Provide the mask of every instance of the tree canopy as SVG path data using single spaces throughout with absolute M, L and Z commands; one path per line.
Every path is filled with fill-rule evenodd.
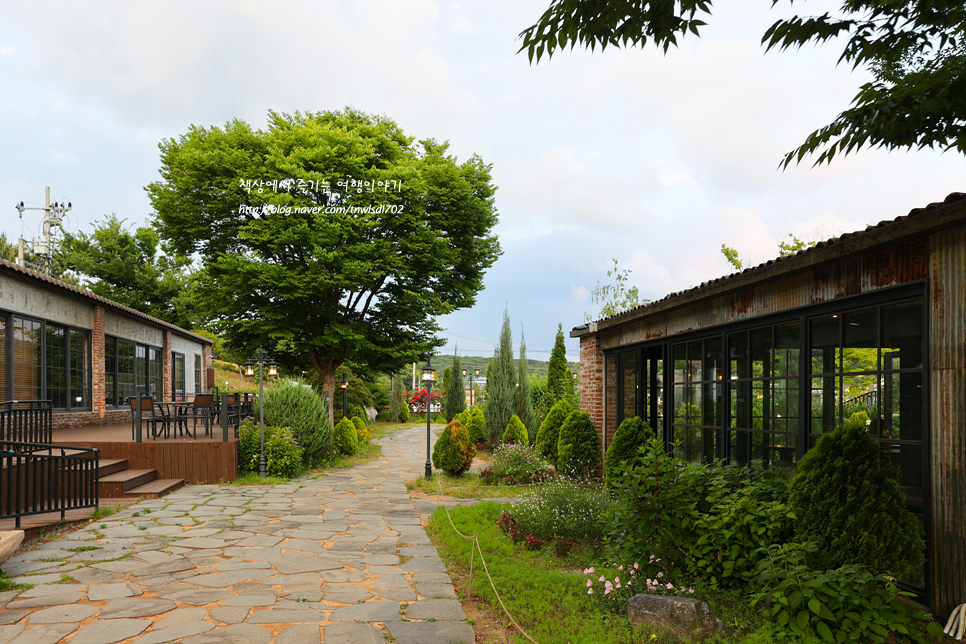
M 809 42 L 820 44 L 840 36 L 845 45 L 839 60 L 855 67 L 867 65 L 874 75 L 874 80 L 861 86 L 850 107 L 839 114 L 832 123 L 811 133 L 799 147 L 785 155 L 782 166 L 800 162 L 805 156 L 817 153 L 816 166 L 830 161 L 837 153 L 847 154 L 867 145 L 890 149 L 934 147 L 966 153 L 966 5 L 960 0 L 844 0 L 839 18 L 829 14 L 776 21 L 761 38 L 766 50 L 799 47 Z M 675 3 L 655 0 L 552 0 L 551 5 L 535 24 L 520 33 L 531 62 L 570 46 L 596 47 L 646 45 L 649 40 L 666 51 L 689 32 L 698 37 L 713 6 L 709 0 L 681 0 Z
M 162 179 L 146 187 L 156 211 L 157 230 L 175 252 L 198 254 L 206 272 L 200 291 L 218 320 L 217 325 L 235 346 L 267 348 L 285 366 L 316 369 L 326 391 L 334 391 L 334 370 L 347 359 L 389 373 L 443 345 L 435 316 L 473 305 L 485 272 L 501 254 L 493 229 L 497 221 L 489 167 L 477 155 L 462 163 L 447 154 L 447 144 L 428 139 L 417 143 L 388 118 L 369 115 L 348 108 L 340 112 L 282 114 L 270 111 L 267 130 L 255 130 L 237 119 L 220 128 L 192 126 L 186 135 L 161 142 Z
M 183 255 L 167 255 L 159 252 L 159 236 L 151 227 L 139 227 L 132 232 L 124 226 L 125 221 L 113 214 L 101 222 L 95 222 L 93 234 L 66 233 L 59 254 L 59 263 L 66 268 L 85 277 L 85 288 L 96 294 L 173 324 L 189 329 L 200 322 L 202 315 L 198 310 L 191 285 L 197 277 L 190 270 L 191 260 Z

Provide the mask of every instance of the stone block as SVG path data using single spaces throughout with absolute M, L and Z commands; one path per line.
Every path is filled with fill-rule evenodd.
M 628 616 L 632 626 L 646 625 L 652 628 L 667 630 L 679 638 L 686 637 L 691 639 L 702 640 L 724 630 L 724 625 L 712 612 L 708 604 L 692 598 L 646 594 L 637 594 L 628 599 Z

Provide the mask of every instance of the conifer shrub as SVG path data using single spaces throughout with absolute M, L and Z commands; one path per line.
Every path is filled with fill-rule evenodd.
M 322 464 L 329 456 L 331 448 L 332 430 L 324 403 L 316 391 L 309 387 L 286 380 L 279 380 L 265 391 L 265 401 L 264 420 L 266 425 L 289 427 L 295 440 L 302 448 L 303 466 L 316 466 Z M 258 419 L 260 402 L 256 400 L 253 417 Z
M 408 423 L 410 420 L 410 412 L 408 404 L 407 405 L 404 401 L 400 408 L 399 414 L 399 418 L 400 422 L 404 423 Z
M 368 415 L 364 407 L 357 405 L 352 407 L 350 413 L 350 417 L 361 419 L 364 424 L 368 426 Z
M 514 414 L 507 425 L 501 440 L 503 444 L 518 444 L 525 445 L 529 443 L 527 429 L 518 416 Z
M 483 412 L 480 407 L 473 407 L 470 411 L 469 421 L 467 427 L 470 441 L 477 445 L 485 443 L 487 438 L 485 418 Z
M 553 406 L 540 426 L 536 439 L 536 446 L 540 454 L 552 465 L 557 465 L 557 447 L 560 428 L 565 420 L 574 410 L 572 405 L 566 400 L 560 400 Z
M 924 562 L 924 542 L 922 530 L 916 518 L 905 507 L 905 496 L 896 467 L 884 466 L 880 461 L 877 445 L 867 435 L 868 416 L 862 411 L 832 431 L 823 435 L 815 446 L 799 462 L 790 489 L 789 505 L 796 516 L 796 541 L 813 541 L 828 558 L 828 567 L 835 568 L 848 564 L 863 565 L 873 576 L 887 572 L 901 579 L 917 575 Z
M 333 446 L 339 454 L 348 456 L 354 454 L 358 448 L 358 441 L 356 427 L 348 418 L 342 418 L 334 429 L 332 442 Z
M 639 417 L 633 417 L 624 420 L 618 428 L 614 436 L 613 441 L 607 450 L 604 463 L 605 475 L 605 483 L 608 488 L 612 488 L 614 479 L 622 474 L 626 467 L 633 466 L 633 461 L 637 458 L 640 447 L 644 445 L 647 440 L 655 435 L 647 423 Z
M 364 421 L 357 416 L 353 416 L 351 420 L 355 428 L 357 436 L 357 450 L 363 446 L 368 444 L 371 436 L 371 432 Z
M 562 475 L 576 479 L 584 479 L 592 477 L 597 471 L 600 464 L 599 442 L 597 433 L 587 412 L 574 411 L 566 419 L 560 429 L 557 448 L 557 469 Z
M 446 427 L 441 434 L 434 447 L 432 455 L 432 461 L 434 467 L 454 476 L 459 476 L 469 469 L 475 454 L 475 446 L 469 439 L 468 431 L 458 419 L 454 419 Z

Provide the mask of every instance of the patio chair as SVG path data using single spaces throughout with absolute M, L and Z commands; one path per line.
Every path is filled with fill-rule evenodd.
M 192 405 L 187 410 L 185 420 L 188 417 L 192 418 L 193 423 L 192 428 L 193 439 L 197 437 L 197 424 L 200 419 L 205 429 L 205 437 L 211 434 L 215 411 L 214 398 L 213 394 L 195 394 Z
M 155 439 L 159 436 L 158 425 L 161 424 L 161 430 L 167 439 L 168 433 L 168 418 L 156 409 L 153 397 L 145 396 L 141 396 L 141 415 L 142 427 L 149 424 L 151 432 L 150 436 Z M 137 422 L 136 397 L 132 396 L 127 399 L 132 412 L 132 440 L 136 440 Z

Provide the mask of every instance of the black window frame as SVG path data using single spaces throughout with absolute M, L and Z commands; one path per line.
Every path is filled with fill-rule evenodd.
M 127 399 L 137 392 L 159 398 L 163 389 L 163 349 L 157 346 L 141 343 L 117 336 L 105 335 L 105 349 L 104 353 L 105 369 L 105 406 L 110 409 L 120 409 L 127 406 Z M 122 364 L 130 361 L 130 369 L 121 370 Z M 130 381 L 126 378 L 121 376 L 130 376 Z

